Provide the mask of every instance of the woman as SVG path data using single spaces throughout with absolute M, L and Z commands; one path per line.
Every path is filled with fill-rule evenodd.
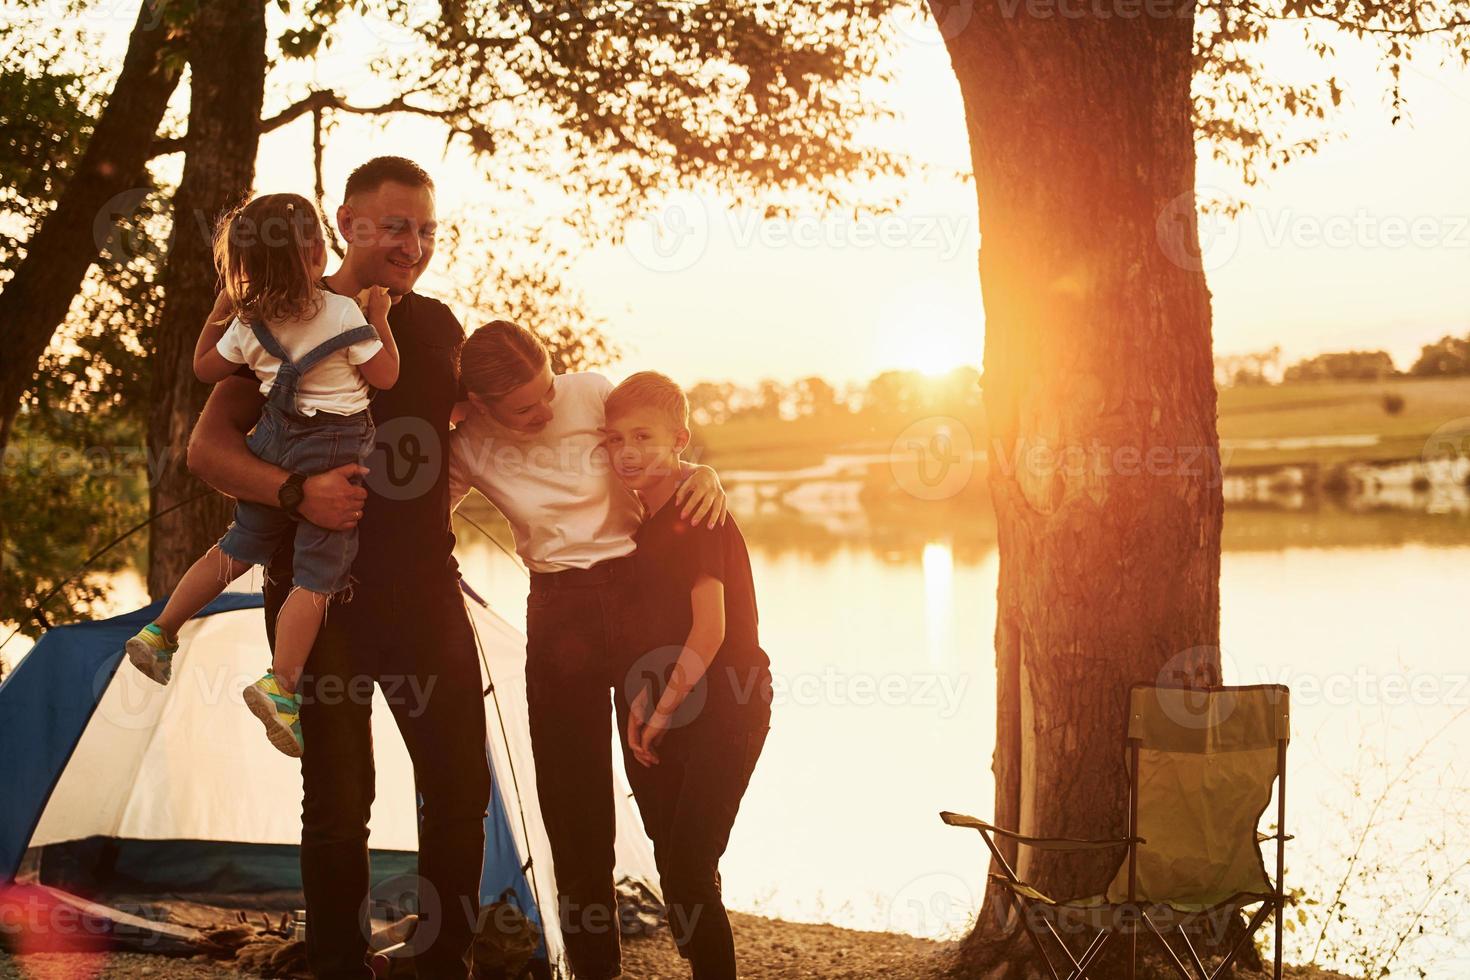
M 621 973 L 614 879 L 611 689 L 621 681 L 622 615 L 631 605 L 631 556 L 643 513 L 637 496 L 614 476 L 603 446 L 604 404 L 614 385 L 593 371 L 554 375 L 546 347 L 527 329 L 501 319 L 478 329 L 466 340 L 461 357 L 461 376 L 470 404 L 469 414 L 450 439 L 450 504 L 456 506 L 472 486 L 486 496 L 510 522 L 518 553 L 532 574 L 527 611 L 527 697 L 539 799 L 555 865 L 562 929 L 574 974 L 581 980 L 603 980 Z M 674 501 L 691 522 L 717 526 L 725 517 L 725 497 L 713 470 L 688 464 Z

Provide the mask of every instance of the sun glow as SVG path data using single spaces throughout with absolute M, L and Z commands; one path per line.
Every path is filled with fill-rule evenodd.
M 934 295 L 906 292 L 898 301 L 886 307 L 878 316 L 875 341 L 875 369 L 879 371 L 894 369 L 918 371 L 932 377 L 943 375 L 960 366 L 980 366 L 983 345 L 983 317 L 979 299 L 943 292 Z
M 943 541 L 932 541 L 925 544 L 921 558 L 925 598 L 925 612 L 928 656 L 931 663 L 940 663 L 952 646 L 954 579 L 954 560 L 951 544 Z

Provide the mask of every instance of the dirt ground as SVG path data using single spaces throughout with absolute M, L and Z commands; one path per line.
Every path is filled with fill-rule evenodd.
M 867 980 L 872 977 L 887 980 L 931 980 L 942 975 L 953 945 L 898 934 L 855 931 L 828 925 L 801 924 L 731 912 L 731 920 L 742 977 L 752 980 L 773 980 L 777 978 L 828 978 L 832 980 Z M 624 941 L 624 975 L 630 980 L 689 980 L 689 972 L 667 932 Z
M 955 945 L 888 933 L 859 932 L 828 925 L 799 924 L 732 912 L 731 917 L 743 977 L 749 980 L 874 980 L 935 980 L 947 976 Z M 145 976 L 159 980 L 241 980 L 242 974 L 229 963 L 202 958 L 184 959 L 133 953 L 73 954 L 40 953 L 21 956 L 0 953 L 0 980 L 127 980 Z M 689 973 L 665 931 L 624 941 L 624 977 L 628 980 L 687 980 Z M 1289 967 L 1285 974 L 1292 980 L 1348 980 L 1337 974 Z

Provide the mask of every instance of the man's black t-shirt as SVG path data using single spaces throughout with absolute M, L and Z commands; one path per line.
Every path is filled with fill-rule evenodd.
M 370 410 L 376 427 L 375 449 L 366 464 L 368 497 L 359 526 L 359 551 L 351 570 L 357 586 L 356 601 L 343 607 L 348 609 L 364 600 L 363 588 L 441 587 L 456 582 L 458 572 L 448 505 L 448 451 L 451 413 L 459 395 L 458 362 L 465 335 L 461 324 L 445 304 L 410 291 L 390 308 L 389 323 L 400 354 L 400 375 L 394 387 L 375 393 Z M 290 581 L 291 549 L 289 542 L 271 563 L 270 574 L 277 582 Z
M 769 724 L 772 691 L 768 657 L 759 645 L 757 605 L 747 547 L 733 517 L 717 528 L 691 525 L 679 516 L 680 507 L 672 498 L 644 523 L 635 536 L 637 547 L 633 556 L 637 596 L 630 625 L 633 660 L 623 694 L 630 698 L 645 681 L 653 681 L 656 700 L 692 627 L 691 588 L 704 574 L 722 581 L 724 593 L 725 639 L 701 682 L 690 692 L 674 717 L 675 727 L 763 728 Z

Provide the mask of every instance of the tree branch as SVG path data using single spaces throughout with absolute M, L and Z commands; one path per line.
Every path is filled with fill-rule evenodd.
M 1274 12 L 1266 10 L 1255 4 L 1248 4 L 1245 9 L 1262 19 L 1280 22 L 1314 20 L 1324 22 L 1351 33 L 1413 38 L 1461 30 L 1470 28 L 1470 18 L 1453 19 L 1437 25 L 1427 26 L 1416 24 L 1404 26 L 1378 25 L 1350 19 L 1338 13 L 1307 7 L 1298 12 Z
M 376 106 L 355 106 L 346 102 L 336 92 L 329 90 L 317 90 L 288 106 L 273 116 L 260 120 L 260 131 L 262 135 L 282 127 L 307 114 L 333 110 L 360 115 L 379 115 L 406 113 L 441 119 L 451 119 L 454 113 L 448 110 L 439 110 L 413 105 L 402 95 Z M 150 151 L 151 158 L 188 150 L 188 135 L 181 137 L 155 139 Z

